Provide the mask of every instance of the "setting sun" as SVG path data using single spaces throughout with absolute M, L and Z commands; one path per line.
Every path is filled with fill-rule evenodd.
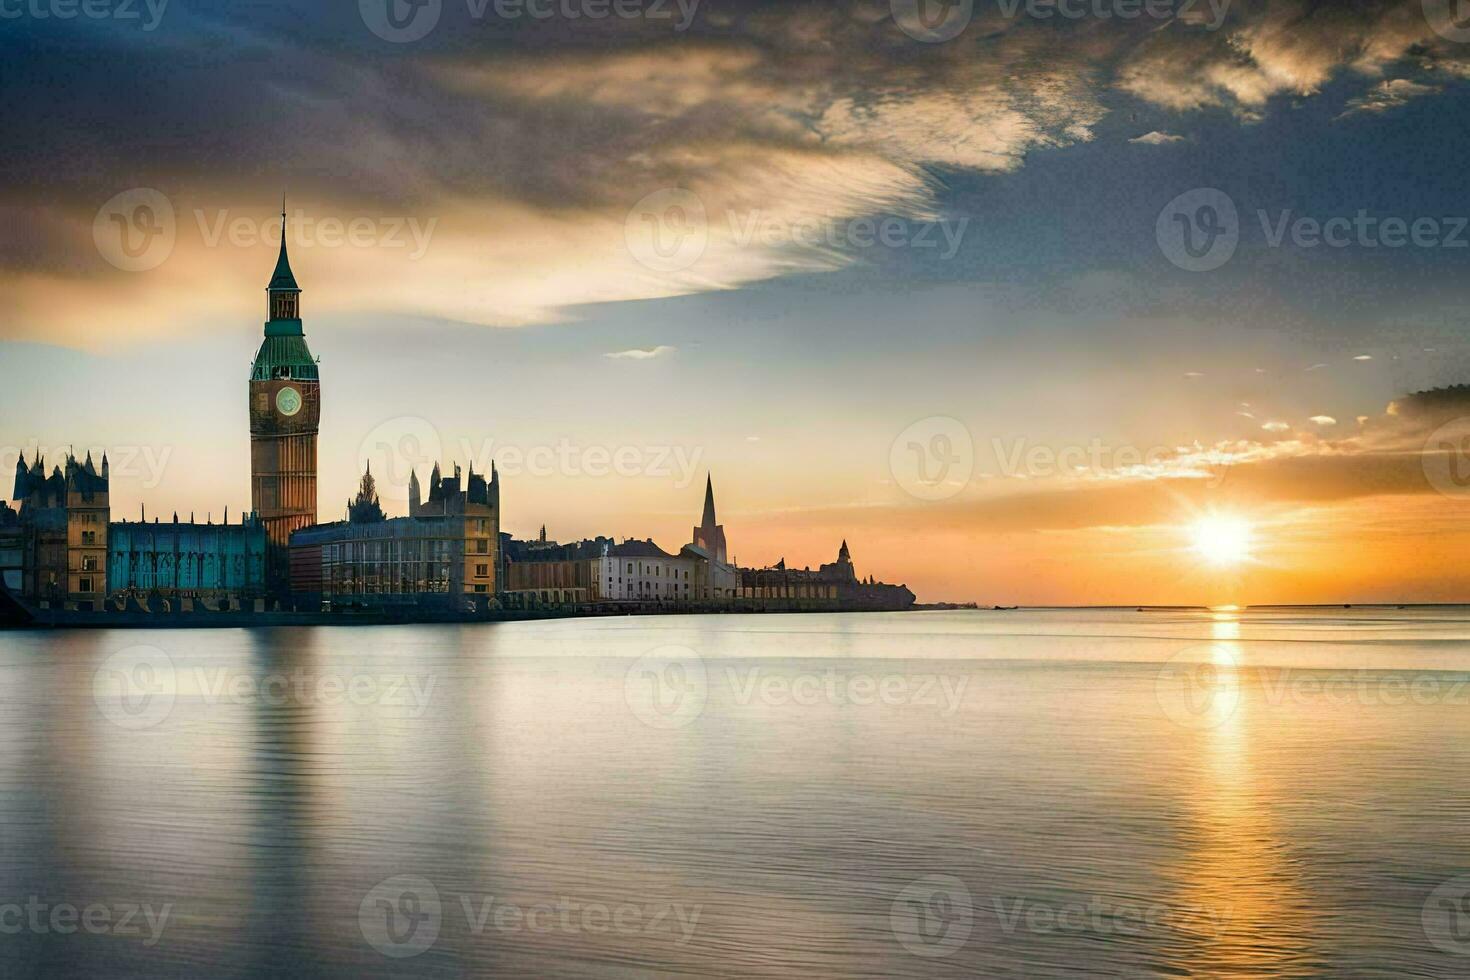
M 1191 529 L 1194 550 L 1210 564 L 1222 566 L 1239 564 L 1250 559 L 1253 540 L 1252 528 L 1249 522 L 1239 517 L 1223 515 L 1211 515 L 1196 522 Z

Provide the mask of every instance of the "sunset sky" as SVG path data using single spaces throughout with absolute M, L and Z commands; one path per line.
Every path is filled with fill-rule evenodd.
M 260 336 L 284 193 L 307 336 L 322 368 L 320 518 L 337 519 L 370 457 L 390 514 L 403 513 L 404 456 L 502 466 L 503 528 L 522 536 L 649 536 L 675 551 L 697 522 L 708 469 L 733 555 L 744 565 L 829 562 L 846 537 L 860 574 L 910 585 L 923 601 L 1043 604 L 1470 601 L 1470 459 L 1470 393 L 1413 394 L 1469 382 L 1470 30 L 1444 17 L 1447 1 L 1166 3 L 1171 15 L 1057 16 L 982 1 L 965 21 L 916 18 L 913 0 L 838 3 L 624 0 L 619 17 L 595 0 L 557 0 L 542 18 L 478 0 L 240 3 L 233 0 L 155 0 L 139 16 L 0 19 L 6 113 L 0 242 L 0 497 L 19 452 L 109 449 L 114 516 L 238 513 L 249 504 L 246 378 Z M 1223 517 L 1249 532 L 1246 553 L 1218 562 L 1200 547 L 1200 525 Z

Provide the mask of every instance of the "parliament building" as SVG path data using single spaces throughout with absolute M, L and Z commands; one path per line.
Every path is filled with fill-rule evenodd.
M 290 265 L 284 209 L 280 248 L 266 291 L 267 318 L 248 381 L 251 510 L 231 524 L 227 508 L 222 522 L 170 519 L 111 520 L 109 461 L 71 455 L 48 475 L 42 455 L 17 460 L 12 506 L 0 500 L 0 618 L 22 607 L 80 612 L 156 613 L 373 610 L 437 610 L 456 616 L 535 607 L 575 611 L 661 609 L 781 610 L 909 607 L 915 598 L 905 587 L 858 580 L 844 541 L 836 560 L 815 571 L 785 568 L 741 569 L 730 561 L 725 529 L 717 520 L 712 477 L 707 479 L 700 522 L 677 553 L 666 552 L 651 540 L 599 538 L 563 545 L 545 538 L 521 542 L 501 532 L 500 480 L 491 461 L 489 475 L 455 467 L 446 475 L 436 464 L 425 485 L 412 473 L 407 517 L 389 517 L 383 512 L 369 468 L 341 521 L 318 524 L 318 440 L 322 396 L 319 364 L 305 340 L 299 285 Z

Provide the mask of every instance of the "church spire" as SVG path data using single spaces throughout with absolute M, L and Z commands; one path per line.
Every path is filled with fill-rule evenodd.
M 712 474 L 707 474 L 707 482 L 702 521 L 702 526 L 710 530 L 717 525 L 712 485 Z
M 287 217 L 283 198 L 281 217 L 282 223 L 280 247 L 276 266 L 267 287 L 269 298 L 269 312 L 272 320 L 296 320 L 300 318 L 299 303 L 300 290 L 291 268 L 287 248 Z
M 701 523 L 693 529 L 691 543 L 707 552 L 712 559 L 723 564 L 727 559 L 727 547 L 723 528 L 717 522 L 713 493 L 712 475 L 707 475 L 706 490 Z

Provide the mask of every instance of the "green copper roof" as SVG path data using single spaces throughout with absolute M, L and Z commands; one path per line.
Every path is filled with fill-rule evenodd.
M 297 380 L 319 380 L 318 366 L 301 332 L 300 320 L 290 321 L 271 321 L 267 323 L 267 334 L 255 358 L 250 380 L 270 380 L 280 378 L 289 378 Z M 289 335 L 271 334 L 271 327 L 276 324 L 294 324 L 296 333 Z
M 282 237 L 278 260 L 272 277 L 267 287 L 269 291 L 285 290 L 300 291 L 290 266 L 287 252 L 284 219 L 283 221 Z

